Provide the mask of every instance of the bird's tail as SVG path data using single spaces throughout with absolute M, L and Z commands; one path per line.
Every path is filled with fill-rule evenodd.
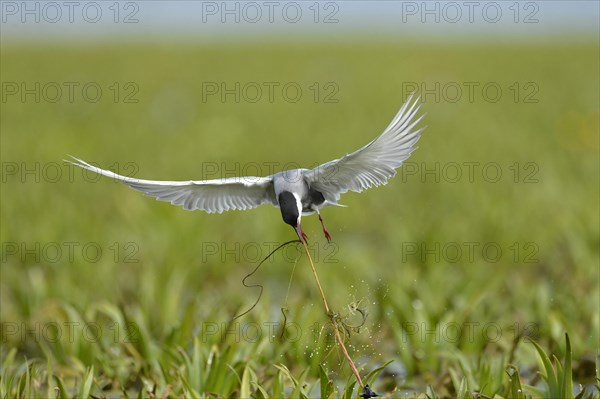
M 326 200 L 324 204 L 326 206 L 330 206 L 345 207 L 349 207 L 346 205 L 340 204 L 336 202 L 331 202 L 333 201 Z

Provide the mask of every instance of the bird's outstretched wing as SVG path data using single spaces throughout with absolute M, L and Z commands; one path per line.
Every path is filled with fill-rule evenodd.
M 159 200 L 182 206 L 187 210 L 203 210 L 209 213 L 219 213 L 230 210 L 244 210 L 254 208 L 266 203 L 277 204 L 271 177 L 250 177 L 252 176 L 197 181 L 158 181 L 138 179 L 119 175 L 113 172 L 93 166 L 80 159 L 73 157 L 73 160 L 66 160 L 75 165 L 102 175 L 119 180 L 131 187 L 146 194 L 154 197 Z
M 388 180 L 396 174 L 396 170 L 411 154 L 416 149 L 415 145 L 423 128 L 414 129 L 424 116 L 423 115 L 415 119 L 420 106 L 418 97 L 413 103 L 411 95 L 385 130 L 371 142 L 358 150 L 343 157 L 326 163 L 306 172 L 305 177 L 309 185 L 323 194 L 326 200 L 336 204 L 342 194 L 348 191 L 360 192 L 371 187 L 386 184 Z

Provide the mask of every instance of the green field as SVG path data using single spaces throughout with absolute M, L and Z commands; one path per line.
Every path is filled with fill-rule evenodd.
M 328 246 L 315 215 L 302 220 L 329 305 L 348 327 L 343 332 L 350 353 L 363 376 L 386 365 L 369 383 L 378 394 L 390 397 L 469 397 L 480 391 L 482 398 L 569 397 L 571 372 L 575 395 L 584 387 L 589 395 L 598 398 L 599 308 L 599 67 L 597 43 L 449 45 L 362 42 L 349 44 L 124 46 L 2 47 L 1 157 L 2 161 L 1 223 L 2 227 L 0 397 L 187 397 L 358 397 L 351 370 L 335 342 L 306 256 L 292 246 L 274 255 L 247 282 L 265 287 L 259 304 L 245 316 L 231 320 L 254 304 L 260 289 L 243 287 L 242 280 L 273 247 L 296 237 L 273 206 L 219 215 L 191 212 L 151 199 L 111 180 L 81 173 L 63 162 L 67 154 L 139 178 L 177 180 L 212 178 L 239 173 L 262 174 L 296 166 L 312 167 L 361 147 L 383 130 L 414 86 L 424 95 L 425 129 L 417 150 L 388 186 L 341 197 L 347 208 L 329 208 L 321 212 L 335 241 Z M 556 380 L 536 351 L 533 340 L 558 359 Z M 572 356 L 567 352 L 565 334 L 571 339 Z

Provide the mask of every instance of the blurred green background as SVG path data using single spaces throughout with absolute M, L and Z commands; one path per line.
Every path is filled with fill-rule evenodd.
M 334 241 L 328 246 L 315 216 L 302 219 L 329 305 L 352 326 L 362 321 L 353 304 L 368 315 L 361 329 L 348 329 L 349 352 L 364 374 L 391 360 L 374 385 L 381 394 L 436 392 L 441 396 L 456 396 L 463 377 L 471 390 L 506 397 L 506 366 L 514 363 L 534 394 L 544 392 L 534 348 L 524 337 L 531 337 L 561 360 L 565 354 L 564 333 L 568 333 L 572 341 L 574 381 L 586 385 L 595 383 L 599 337 L 598 284 L 599 197 L 598 142 L 599 69 L 597 43 L 488 43 L 416 45 L 407 41 L 284 43 L 58 46 L 2 46 L 1 155 L 2 159 L 1 228 L 2 241 L 1 298 L 3 397 L 53 394 L 58 376 L 68 392 L 80 392 L 89 376 L 93 395 L 193 396 L 197 395 L 240 396 L 247 378 L 256 397 L 260 389 L 290 395 L 294 386 L 275 365 L 284 365 L 305 387 L 307 396 L 318 396 L 319 363 L 339 387 L 352 376 L 332 338 L 306 255 L 295 261 L 296 248 L 275 254 L 249 281 L 264 286 L 263 298 L 250 313 L 232 323 L 232 318 L 254 304 L 259 290 L 244 288 L 241 281 L 275 245 L 295 238 L 275 207 L 213 215 L 189 211 L 148 198 L 107 178 L 97 179 L 63 163 L 66 153 L 134 177 L 167 180 L 215 178 L 225 173 L 278 170 L 290 164 L 312 167 L 359 148 L 382 131 L 415 85 L 423 98 L 426 130 L 408 163 L 387 186 L 341 197 L 347 208 L 326 208 L 322 213 Z M 223 84 L 230 88 L 240 83 L 240 100 L 205 91 Z M 297 102 L 286 99 L 281 87 L 290 82 L 303 91 Z M 276 81 L 272 102 L 264 90 L 255 103 L 252 88 Z M 97 103 L 85 97 L 82 87 L 91 82 L 103 92 Z M 39 82 L 40 102 L 31 94 L 21 97 L 23 87 L 34 87 Z M 52 103 L 53 87 L 48 81 L 62 86 L 62 98 Z M 486 85 L 503 90 L 496 100 L 482 88 Z M 65 82 L 77 82 L 70 102 Z M 283 322 L 294 328 L 281 338 Z M 16 391 L 21 383 L 31 391 Z

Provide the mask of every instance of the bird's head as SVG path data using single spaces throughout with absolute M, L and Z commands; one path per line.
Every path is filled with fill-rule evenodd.
M 288 191 L 284 191 L 279 194 L 278 201 L 282 216 L 284 222 L 288 224 L 294 228 L 301 239 L 303 238 L 303 232 L 301 226 L 301 211 L 302 207 L 301 202 L 295 195 Z

